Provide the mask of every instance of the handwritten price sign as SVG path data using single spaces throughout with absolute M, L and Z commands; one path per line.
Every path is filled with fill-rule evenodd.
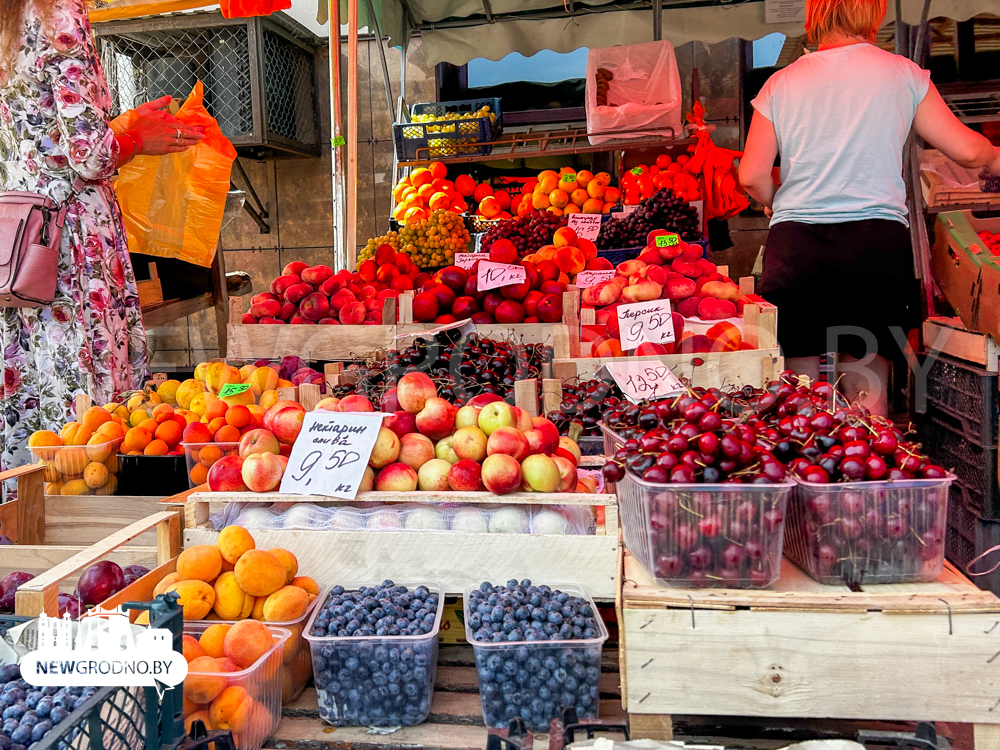
M 594 214 L 574 213 L 569 215 L 568 220 L 568 227 L 574 230 L 578 237 L 584 239 L 592 241 L 596 240 L 600 231 L 602 219 L 600 214 Z
M 319 495 L 351 500 L 355 498 L 377 438 L 384 414 L 353 412 L 342 413 L 318 411 L 305 414 L 302 430 L 293 446 L 279 490 L 284 494 Z
M 661 344 L 669 343 L 675 341 L 675 336 L 669 300 L 657 299 L 644 302 L 620 305 L 617 309 L 622 349 L 633 349 L 645 342 Z
M 615 269 L 604 269 L 600 270 L 582 271 L 576 275 L 575 285 L 579 288 L 585 288 L 597 285 L 614 277 L 617 273 Z
M 657 235 L 655 239 L 655 246 L 658 248 L 665 248 L 677 246 L 680 242 L 680 238 L 678 234 L 669 233 L 662 235 Z
M 482 261 L 478 267 L 477 286 L 477 291 L 485 291 L 496 288 L 518 284 L 526 280 L 526 270 L 523 266 L 497 263 Z
M 486 254 L 474 253 L 456 253 L 454 257 L 454 264 L 458 267 L 467 270 L 473 266 L 477 260 L 482 260 L 488 256 Z
M 626 397 L 635 404 L 644 400 L 663 398 L 684 392 L 684 385 L 672 372 L 668 366 L 660 362 L 650 361 L 624 360 L 606 364 L 603 369 L 607 371 L 619 386 Z

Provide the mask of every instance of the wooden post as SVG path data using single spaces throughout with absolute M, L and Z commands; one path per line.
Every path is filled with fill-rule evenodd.
M 327 393 L 332 393 L 333 389 L 340 384 L 340 374 L 343 368 L 342 363 L 337 362 L 335 363 L 328 363 L 324 366 L 325 384 Z
M 580 351 L 580 289 L 574 285 L 569 285 L 562 298 L 563 308 L 562 323 L 568 327 L 568 345 L 570 357 L 580 357 Z
M 754 294 L 755 285 L 754 278 L 755 277 L 750 276 L 746 277 L 741 277 L 739 280 L 739 287 L 742 295 L 747 295 Z
M 412 305 L 414 296 L 412 291 L 407 291 L 400 294 L 398 300 L 399 304 L 398 317 L 398 324 L 401 325 L 413 324 L 413 316 Z
M 557 380 L 562 384 L 577 377 L 577 367 L 575 362 L 553 362 L 553 378 Z
M 542 394 L 543 410 L 544 414 L 558 410 L 562 400 L 562 389 L 560 381 L 555 378 L 547 378 L 542 380 Z
M 777 320 L 778 308 L 773 306 L 759 308 L 759 312 L 757 324 L 757 342 L 758 348 L 770 348 L 777 347 Z
M 581 308 L 580 315 L 580 320 L 581 326 L 596 325 L 596 311 L 594 308 L 587 307 Z
M 322 398 L 322 393 L 319 385 L 308 383 L 304 383 L 299 386 L 299 392 L 300 402 L 307 412 L 314 410 L 316 405 Z
M 538 416 L 538 408 L 537 379 L 533 378 L 514 382 L 514 391 L 515 405 L 524 410 L 532 417 Z
M 391 326 L 395 327 L 397 323 L 397 299 L 393 297 L 388 297 L 383 301 L 382 316 L 382 321 L 383 325 Z
M 223 248 L 220 240 L 217 244 L 215 256 L 212 267 L 213 301 L 217 329 L 218 349 L 221 356 L 227 356 L 227 320 L 230 312 L 227 306 L 228 294 Z
M 0 531 L 15 543 L 39 545 L 44 543 L 45 524 L 44 473 L 45 466 L 41 464 L 23 466 L 0 473 L 0 481 L 16 480 L 18 500 L 0 505 Z
M 328 28 L 338 30 L 329 36 L 329 74 L 331 113 L 332 212 L 333 238 L 335 250 L 335 266 L 338 271 L 344 269 L 353 270 L 354 266 L 348 264 L 351 257 L 347 247 L 345 236 L 345 177 L 342 114 L 343 110 L 341 88 L 341 20 L 339 0 L 328 0 Z
M 237 325 L 242 324 L 243 304 L 243 298 L 239 296 L 229 297 L 229 323 L 232 325 Z
M 554 359 L 566 359 L 572 357 L 572 332 L 574 329 L 564 324 L 561 325 L 557 324 L 552 328 L 552 341 L 553 355 Z M 579 328 L 576 326 L 577 338 L 578 340 Z
M 298 388 L 293 386 L 293 387 L 282 388 L 278 389 L 279 400 L 289 400 L 298 402 Z
M 759 321 L 760 307 L 755 304 L 745 304 L 743 311 L 743 319 L 742 340 L 746 343 L 755 348 L 761 348 L 759 344 Z
M 77 420 L 82 420 L 84 414 L 92 405 L 92 401 L 88 394 L 77 394 L 74 399 L 75 408 Z
M 161 523 L 156 526 L 157 546 L 157 564 L 162 565 L 176 557 L 182 551 L 181 528 L 181 514 L 178 512 L 165 523 Z
M 729 269 L 728 265 L 720 265 L 716 267 L 716 272 L 724 276 L 728 277 Z

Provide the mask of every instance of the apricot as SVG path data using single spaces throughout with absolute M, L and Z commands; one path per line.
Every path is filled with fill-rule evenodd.
M 299 653 L 302 641 L 301 636 L 302 628 L 302 624 L 289 624 L 284 626 L 289 630 L 290 634 L 288 638 L 283 644 L 283 664 L 289 665 Z
M 213 658 L 218 659 L 224 658 L 223 641 L 231 626 L 227 624 L 215 624 L 206 628 L 197 641 L 204 654 Z
M 156 439 L 161 440 L 168 446 L 173 447 L 177 445 L 181 440 L 183 429 L 181 425 L 176 421 L 171 419 L 171 420 L 160 423 L 157 428 L 154 434 Z
M 71 496 L 92 494 L 92 490 L 83 479 L 74 479 L 64 483 L 59 493 L 64 496 Z
M 143 450 L 143 455 L 150 456 L 165 456 L 169 451 L 169 447 L 166 442 L 160 439 L 155 439 L 149 442 Z
M 214 729 L 225 730 L 232 728 L 231 724 L 232 718 L 244 700 L 248 698 L 246 690 L 242 687 L 233 685 L 224 689 L 212 703 L 209 712 Z
M 232 673 L 241 671 L 240 667 L 229 659 L 224 657 L 216 659 L 222 671 Z
M 46 482 L 44 488 L 44 495 L 51 496 L 60 495 L 63 484 L 63 482 L 57 480 L 53 482 Z
M 207 482 L 208 470 L 209 468 L 199 463 L 194 466 L 189 473 L 190 479 L 194 486 L 199 486 Z
M 182 636 L 182 652 L 185 659 L 189 663 L 194 659 L 201 657 L 206 656 L 206 652 L 197 639 L 192 636 L 186 634 Z
M 154 588 L 152 594 L 153 598 L 160 594 L 165 593 L 169 586 L 181 580 L 179 575 L 175 572 L 166 575 Z
M 250 617 L 255 620 L 263 620 L 263 607 L 268 597 L 260 596 L 255 598 L 255 602 Z
M 63 442 L 62 438 L 54 432 L 49 430 L 41 430 L 33 433 L 29 438 L 28 443 L 29 447 L 39 447 L 62 446 Z
M 219 427 L 214 434 L 215 443 L 238 443 L 241 437 L 239 429 L 227 423 Z
M 84 424 L 80 422 L 70 422 L 59 432 L 64 445 L 76 445 L 80 446 L 85 445 L 92 435 L 92 430 Z
M 237 747 L 255 747 L 262 744 L 270 734 L 274 726 L 275 718 L 267 708 L 255 699 L 247 697 L 239 706 L 231 718 L 230 722 Z
M 139 427 L 132 427 L 125 435 L 122 450 L 126 452 L 141 451 L 145 448 L 152 439 L 152 435 L 149 431 Z
M 111 420 L 111 415 L 105 408 L 98 406 L 93 406 L 85 411 L 80 421 L 89 428 L 94 433 L 101 425 Z
M 290 581 L 290 585 L 299 587 L 303 589 L 308 593 L 315 596 L 319 596 L 320 589 L 315 580 L 307 576 L 297 576 Z
M 206 445 L 198 450 L 197 460 L 206 468 L 210 467 L 224 456 L 224 452 L 222 448 L 216 445 Z
M 243 527 L 236 525 L 231 525 L 224 528 L 219 534 L 216 544 L 224 560 L 232 564 L 236 563 L 245 552 L 255 548 L 255 542 L 251 534 Z
M 241 621 L 231 626 L 224 638 L 223 645 L 225 656 L 243 669 L 249 668 L 267 653 L 273 645 L 273 640 L 270 630 L 261 622 L 252 619 Z
M 211 724 L 210 716 L 208 710 L 201 710 L 184 717 L 184 730 L 186 735 L 190 733 L 193 725 L 195 721 L 201 721 L 207 730 L 215 729 Z
M 86 450 L 83 446 L 61 447 L 52 459 L 52 463 L 56 470 L 65 475 L 81 475 L 89 461 Z
M 244 553 L 237 562 L 234 569 L 237 582 L 244 591 L 254 596 L 268 596 L 278 590 L 285 584 L 286 576 L 286 570 L 283 564 L 274 555 L 262 550 L 252 549 Z
M 279 560 L 285 568 L 286 574 L 285 585 L 289 584 L 295 577 L 298 571 L 298 564 L 297 559 L 293 553 L 285 549 L 279 548 L 269 549 L 268 552 Z
M 295 620 L 301 617 L 307 610 L 310 602 L 309 595 L 304 589 L 294 586 L 286 585 L 266 598 L 263 609 L 263 620 L 270 622 L 286 622 Z
M 234 572 L 226 572 L 219 575 L 214 584 L 215 597 L 214 610 L 222 620 L 239 620 L 248 617 L 252 611 L 255 601 L 254 596 L 247 594 L 238 584 Z
M 195 703 L 185 696 L 182 696 L 183 704 L 183 715 L 187 716 L 191 714 L 204 709 L 203 705 Z
M 86 447 L 86 453 L 90 461 L 102 462 L 106 461 L 109 457 L 117 452 L 117 446 L 115 441 L 103 433 L 97 432 L 89 440 Z
M 221 571 L 221 554 L 215 545 L 197 545 L 188 548 L 181 552 L 177 559 L 176 568 L 181 580 L 195 580 L 207 582 L 213 581 Z
M 86 466 L 84 470 L 84 480 L 88 487 L 92 489 L 96 489 L 104 486 L 107 482 L 109 474 L 106 466 L 103 463 L 93 462 Z
M 180 597 L 179 602 L 183 608 L 183 620 L 199 620 L 204 618 L 212 609 L 215 599 L 214 589 L 206 582 L 198 580 L 182 580 L 168 586 L 166 592 L 175 591 Z
M 202 656 L 194 659 L 188 665 L 188 674 L 184 681 L 183 693 L 190 700 L 196 703 L 210 703 L 226 688 L 226 678 L 221 676 L 222 670 L 214 657 Z

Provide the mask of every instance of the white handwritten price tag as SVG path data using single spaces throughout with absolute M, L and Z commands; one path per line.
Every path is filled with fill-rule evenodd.
M 376 441 L 385 414 L 376 412 L 329 412 L 319 411 L 306 413 L 301 431 L 293 446 L 280 486 L 280 492 L 284 494 L 319 495 L 351 500 L 355 498 Z
M 633 349 L 645 342 L 661 344 L 669 343 L 675 341 L 675 336 L 669 300 L 658 299 L 637 303 L 619 305 L 617 309 L 622 349 Z
M 600 231 L 602 219 L 600 214 L 573 213 L 568 216 L 568 227 L 574 230 L 578 237 L 584 239 L 592 241 L 596 240 Z
M 620 219 L 624 218 L 636 210 L 638 207 L 637 203 L 632 205 L 624 205 L 622 211 L 618 212 L 613 212 L 611 217 Z
M 521 265 L 503 264 L 484 261 L 478 266 L 477 291 L 485 291 L 496 288 L 518 284 L 526 280 L 526 269 Z
M 620 361 L 607 363 L 602 368 L 613 378 L 627 398 L 634 403 L 646 400 L 663 398 L 681 393 L 685 390 L 683 383 L 675 376 L 668 366 L 661 362 L 624 359 Z
M 576 275 L 575 285 L 579 288 L 585 288 L 593 286 L 613 278 L 616 274 L 615 269 L 604 269 L 600 270 L 582 271 Z
M 474 253 L 456 253 L 454 257 L 454 265 L 460 268 L 467 270 L 473 266 L 477 260 L 482 260 L 488 257 L 486 254 Z

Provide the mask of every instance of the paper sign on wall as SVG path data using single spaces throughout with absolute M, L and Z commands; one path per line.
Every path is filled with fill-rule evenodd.
M 486 254 L 474 253 L 456 253 L 454 256 L 454 265 L 460 268 L 467 270 L 473 266 L 477 260 L 482 260 L 488 257 Z
M 676 377 L 667 365 L 660 362 L 622 359 L 623 360 L 605 364 L 603 368 L 615 381 L 626 397 L 634 403 L 645 400 L 662 398 L 678 394 L 685 390 L 683 383 Z
M 579 288 L 585 288 L 597 285 L 614 277 L 617 273 L 615 269 L 603 269 L 599 270 L 582 271 L 577 274 L 574 284 Z
M 574 230 L 578 237 L 584 239 L 591 241 L 595 241 L 599 234 L 602 221 L 601 214 L 572 213 L 568 217 L 568 227 Z
M 765 0 L 765 23 L 769 24 L 786 23 L 805 23 L 806 18 L 805 9 L 805 4 L 806 0 Z
M 292 448 L 287 467 L 281 480 L 280 491 L 285 494 L 320 495 L 350 500 L 355 498 L 380 430 L 382 419 L 388 415 L 377 412 L 334 412 L 318 411 L 305 413 L 302 429 Z
M 521 265 L 503 264 L 484 261 L 479 264 L 477 280 L 477 290 L 482 291 L 522 283 L 526 278 L 526 269 Z
M 633 349 L 645 342 L 661 344 L 669 343 L 675 341 L 675 336 L 669 300 L 657 299 L 638 303 L 618 305 L 617 312 L 619 324 L 621 345 L 623 349 Z

